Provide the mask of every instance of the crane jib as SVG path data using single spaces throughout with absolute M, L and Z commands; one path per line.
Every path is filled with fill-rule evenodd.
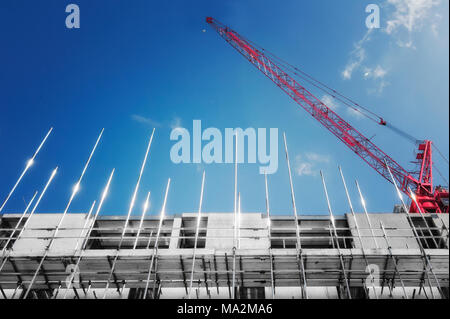
M 236 32 L 210 17 L 205 20 L 235 49 L 294 100 L 298 104 L 309 113 L 348 147 L 389 182 L 398 184 L 401 191 L 411 198 L 410 189 L 414 189 L 419 205 L 427 212 L 448 212 L 448 206 L 441 198 L 448 198 L 448 190 L 438 186 L 433 192 L 432 184 L 431 163 L 431 147 L 426 147 L 422 144 L 418 151 L 424 151 L 423 156 L 416 158 L 422 160 L 422 168 L 420 174 L 410 173 L 342 118 L 308 91 L 268 57 L 264 54 L 265 50 L 260 51 Z M 420 210 L 412 205 L 410 211 Z M 389 167 L 394 180 L 390 179 Z M 423 142 L 431 145 L 431 140 Z M 381 119 L 381 124 L 385 125 L 385 121 Z

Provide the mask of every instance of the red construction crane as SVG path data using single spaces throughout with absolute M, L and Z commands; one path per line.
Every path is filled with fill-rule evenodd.
M 408 172 L 367 138 L 307 90 L 282 68 L 274 62 L 275 58 L 269 57 L 265 50 L 260 48 L 230 28 L 210 17 L 206 17 L 206 22 L 217 31 L 219 35 L 241 54 L 260 71 L 270 79 L 304 109 L 375 170 L 388 181 L 392 182 L 385 163 L 387 163 L 401 191 L 411 198 L 410 189 L 414 192 L 419 209 L 412 200 L 410 209 L 412 213 L 420 212 L 429 213 L 448 213 L 449 209 L 448 204 L 449 192 L 440 186 L 433 189 L 432 176 L 432 142 L 427 140 L 420 143 L 417 156 L 420 166 L 420 172 Z M 381 125 L 388 125 L 380 116 L 377 122 Z

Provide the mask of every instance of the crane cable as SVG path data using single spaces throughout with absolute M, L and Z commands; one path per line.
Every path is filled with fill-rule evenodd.
M 422 141 L 422 140 L 416 138 L 406 132 L 386 121 L 380 116 L 369 109 L 351 99 L 320 81 L 293 65 L 272 53 L 256 43 L 239 34 L 244 40 L 251 44 L 283 65 L 286 71 L 288 70 L 300 78 L 304 80 L 333 98 L 334 99 L 339 101 L 351 109 L 357 112 L 378 124 L 385 126 L 404 138 L 415 144 Z M 234 31 L 234 33 L 238 34 Z
M 438 173 L 442 179 L 443 179 L 446 184 L 447 188 L 449 188 L 449 183 L 448 181 L 441 172 L 438 168 L 434 162 L 433 166 L 433 170 L 434 168 Z
M 308 74 L 297 67 L 284 60 L 256 43 L 246 38 L 235 31 L 230 29 L 227 29 L 238 35 L 247 42 L 255 47 L 262 52 L 268 55 L 279 63 L 286 73 L 291 73 L 317 88 L 334 99 L 339 101 L 351 109 L 357 112 L 378 124 L 385 126 L 397 134 L 415 144 L 423 142 L 423 140 L 418 139 L 406 132 L 386 121 L 380 116 L 369 109 L 351 99 Z M 448 165 L 449 161 L 438 148 L 434 142 L 432 145 Z M 448 181 L 434 164 L 434 167 L 443 180 L 445 181 L 448 187 Z M 321 100 L 321 103 L 325 104 Z
M 438 153 L 447 164 L 449 164 L 449 161 L 443 154 L 439 149 L 433 141 L 432 145 Z
M 446 179 L 442 173 L 433 161 L 433 169 L 435 169 L 446 184 L 447 188 L 449 187 L 449 183 L 447 179 Z M 449 164 L 449 160 L 447 159 L 436 145 L 433 141 L 432 146 L 438 153 L 444 161 L 448 164 Z
M 262 51 L 263 51 L 282 64 L 283 64 L 286 69 L 291 69 L 291 72 L 315 86 L 332 97 L 339 100 L 346 105 L 354 110 L 359 112 L 363 115 L 372 119 L 369 115 L 371 115 L 376 118 L 378 122 L 383 119 L 382 117 L 373 112 L 361 105 L 320 81 L 316 79 L 307 73 L 283 59 L 270 52 L 254 42 L 243 37 L 247 41 Z M 343 101 L 337 97 L 338 96 L 348 101 L 348 102 Z M 366 114 L 360 110 L 361 109 L 368 113 Z M 318 83 L 314 85 L 313 82 Z M 298 71 L 301 75 L 297 73 Z M 350 105 L 350 103 L 354 105 Z

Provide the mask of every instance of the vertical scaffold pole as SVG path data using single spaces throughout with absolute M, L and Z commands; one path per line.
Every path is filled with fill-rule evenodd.
M 375 285 L 375 279 L 372 273 L 368 259 L 365 252 L 365 246 L 362 239 L 361 234 L 356 216 L 351 200 L 346 183 L 341 167 L 339 166 L 339 170 L 344 187 L 347 199 L 353 219 L 355 224 L 355 228 L 360 242 L 362 254 L 365 261 L 366 267 L 367 270 L 370 271 L 370 274 L 372 286 L 375 298 L 378 299 L 378 296 Z
M 102 136 L 105 129 L 102 129 L 100 133 L 85 165 L 79 178 L 72 191 L 71 196 L 62 215 L 48 244 L 46 248 L 43 256 L 35 272 L 31 282 L 24 296 L 25 299 L 29 293 L 36 278 L 53 244 L 58 234 L 60 228 L 67 214 L 71 204 L 74 198 L 79 191 L 83 177 L 88 167 Z
M 77 251 L 80 239 L 83 235 L 83 233 L 85 229 L 87 226 L 87 224 L 89 221 L 95 206 L 96 202 L 96 200 L 94 200 L 87 215 L 85 219 L 85 221 L 82 228 L 80 236 L 77 239 L 77 241 L 74 249 L 75 253 Z
M 144 294 L 143 295 L 143 299 L 147 299 L 148 289 L 151 277 L 151 273 L 153 268 L 155 258 L 158 252 L 160 234 L 164 219 L 168 194 L 171 180 L 169 177 L 167 184 L 164 197 L 163 205 L 160 213 L 160 217 L 159 224 L 157 232 L 153 251 L 148 271 L 147 276 Z M 156 271 L 155 274 L 156 276 Z
M 366 217 L 371 234 L 375 244 L 376 249 L 377 248 L 379 248 L 378 245 L 372 224 L 367 210 L 366 203 L 366 202 L 361 191 L 359 184 L 357 180 L 355 180 L 356 186 L 358 190 L 358 192 L 360 196 L 360 200 L 363 207 L 364 213 Z
M 418 209 L 419 214 L 425 225 L 431 237 L 436 249 L 439 248 L 438 244 L 435 239 L 432 232 L 424 215 L 422 211 L 422 208 L 418 204 L 417 199 L 415 195 L 411 190 L 409 186 L 408 189 L 410 196 L 415 203 Z M 426 237 L 425 240 L 426 242 Z M 422 233 L 423 235 L 423 232 Z
M 388 164 L 385 159 L 385 164 L 395 188 L 399 198 L 402 204 L 404 211 L 412 229 L 422 254 L 424 264 L 425 268 L 425 272 L 428 273 L 427 268 L 428 268 L 435 280 L 438 290 L 442 296 L 444 295 L 441 288 L 439 281 L 433 269 L 432 265 L 424 248 L 422 244 L 416 228 L 411 218 L 409 210 L 406 205 L 403 199 L 403 196 L 399 189 L 397 184 L 393 176 L 390 168 Z M 434 295 L 430 282 L 430 290 L 434 299 Z
M 238 205 L 237 224 L 237 248 L 240 249 L 241 247 L 241 225 L 242 221 L 241 210 L 241 194 L 239 191 L 238 196 Z
M 191 271 L 190 283 L 189 287 L 188 298 L 189 300 L 191 297 L 193 282 L 195 267 L 196 252 L 199 233 L 199 230 L 201 222 L 201 217 L 203 198 L 204 191 L 205 177 L 205 171 L 203 171 L 201 187 L 200 196 L 199 207 L 197 219 L 195 235 L 193 253 Z
M 138 232 L 137 233 L 135 242 L 133 246 L 133 250 L 136 249 L 139 240 L 140 234 L 142 229 L 145 216 L 146 213 L 150 205 L 150 190 L 148 193 L 144 204 L 142 213 L 140 221 L 138 228 Z
M 275 284 L 274 271 L 273 258 L 271 244 L 271 228 L 270 209 L 269 196 L 268 185 L 267 174 L 265 170 L 264 174 L 265 180 L 265 199 L 266 207 L 267 227 L 268 231 L 269 249 L 270 266 L 271 276 L 271 287 L 272 299 L 275 299 Z
M 27 205 L 19 220 L 18 221 L 9 237 L 6 242 L 2 250 L 2 258 L 4 257 L 10 243 L 14 237 L 15 234 L 19 228 L 21 224 L 29 209 L 35 198 L 38 193 L 38 191 L 35 191 L 35 192 L 31 199 Z
M 4 201 L 0 207 L 0 212 L 1 212 L 12 195 L 24 176 L 33 164 L 36 157 L 46 141 L 53 129 L 53 127 L 52 126 L 36 150 L 32 157 L 28 160 L 24 169 L 16 182 L 12 188 Z
M 232 282 L 232 299 L 235 299 L 236 295 L 236 282 L 235 284 L 236 276 L 236 249 L 237 243 L 236 245 L 237 231 L 237 217 L 238 193 L 237 189 L 238 179 L 237 181 L 238 176 L 237 172 L 238 170 L 238 137 L 236 131 L 235 138 L 235 159 L 234 182 L 234 207 L 233 230 L 233 249 L 232 247 L 233 255 L 233 259 Z
M 348 298 L 352 299 L 348 277 L 346 272 L 343 258 L 341 249 L 340 248 L 339 240 L 336 228 L 334 216 L 332 211 L 330 202 L 326 185 L 323 173 L 324 172 L 320 171 L 321 178 L 328 207 L 328 209 L 330 216 L 331 223 L 336 241 L 336 247 L 338 251 L 341 266 L 346 286 Z
M 17 237 L 17 241 L 20 238 L 27 227 L 30 220 L 39 204 L 46 192 L 48 188 L 55 176 L 58 170 L 57 166 L 52 172 L 40 195 L 37 200 L 33 207 L 33 208 L 28 216 L 28 217 L 19 233 Z M 9 255 L 5 257 L 0 266 L 0 274 L 3 269 L 8 259 Z
M 300 282 L 302 289 L 302 298 L 308 299 L 306 275 L 304 260 L 301 242 L 299 223 L 294 190 L 292 176 L 290 163 L 289 159 L 288 150 L 285 131 L 283 134 L 284 144 L 285 150 L 285 154 L 288 168 L 290 187 L 291 197 L 293 208 L 295 225 L 296 235 L 297 263 L 299 264 L 300 272 Z
M 81 250 L 80 254 L 78 258 L 75 267 L 75 271 L 71 275 L 64 294 L 64 300 L 66 297 L 67 293 L 70 289 L 73 283 L 74 276 L 79 269 L 79 265 L 84 255 L 90 237 L 95 226 L 96 221 L 102 207 L 105 199 L 109 191 L 110 184 L 112 180 L 115 171 L 115 167 L 111 172 L 107 181 L 106 185 L 103 190 L 99 204 L 97 207 L 96 212 L 90 226 L 88 231 L 83 241 L 82 240 Z
M 130 217 L 134 207 L 137 195 L 140 185 L 141 180 L 145 167 L 151 147 L 155 129 L 153 129 L 149 140 L 144 158 L 141 167 L 139 174 L 139 175 L 132 197 L 129 207 L 124 227 L 122 232 L 121 239 L 119 243 L 118 249 L 120 249 L 128 224 Z
M 108 278 L 103 295 L 103 299 L 105 299 L 108 291 L 111 280 L 113 278 L 116 265 L 119 258 L 119 255 L 122 244 L 127 231 L 129 222 L 135 203 L 141 180 L 145 167 L 148 157 L 153 138 L 155 129 L 153 129 L 150 137 L 142 164 L 140 170 L 139 174 L 132 197 L 127 214 L 122 231 L 120 239 L 111 267 Z M 117 291 L 120 293 L 120 290 Z
M 24 296 L 25 300 L 31 290 L 33 284 L 43 264 L 45 259 L 53 244 L 55 239 L 57 236 L 60 228 L 67 214 L 71 204 L 76 195 L 79 191 L 84 175 L 88 167 L 103 134 L 104 129 L 102 129 L 90 154 L 88 160 L 87 160 L 80 176 L 72 191 L 71 196 L 61 217 L 50 240 L 50 241 L 46 248 L 43 256 L 36 270 L 27 290 Z
M 403 280 L 399 270 L 397 261 L 393 254 L 392 249 L 392 248 L 388 239 L 387 233 L 385 229 L 384 225 L 381 220 L 380 223 L 380 227 L 382 230 L 384 239 L 385 239 L 388 249 L 388 251 L 393 262 L 395 272 L 396 272 L 398 276 L 401 283 L 405 299 L 409 299 L 407 294 Z

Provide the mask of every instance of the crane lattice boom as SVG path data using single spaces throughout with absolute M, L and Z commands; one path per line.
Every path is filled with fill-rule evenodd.
M 224 39 L 260 71 L 270 79 L 296 102 L 300 106 L 310 114 L 356 154 L 388 181 L 392 182 L 387 168 L 385 163 L 388 164 L 397 183 L 402 191 L 410 197 L 409 189 L 415 190 L 418 200 L 424 196 L 427 201 L 434 199 L 431 181 L 431 141 L 425 141 L 425 145 L 429 145 L 429 151 L 423 153 L 425 158 L 421 162 L 427 162 L 425 170 L 430 169 L 429 173 L 424 174 L 429 177 L 422 184 L 423 169 L 419 175 L 421 179 L 416 178 L 362 134 L 312 94 L 281 68 L 269 57 L 236 32 L 209 16 L 206 20 L 218 33 Z M 442 212 L 439 206 L 435 203 L 431 205 L 438 212 Z

